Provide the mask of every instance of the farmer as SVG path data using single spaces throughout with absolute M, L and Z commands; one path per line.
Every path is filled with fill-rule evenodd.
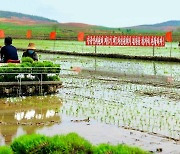
M 36 52 L 35 51 L 36 47 L 35 49 L 35 44 L 33 43 L 29 43 L 27 50 L 23 53 L 22 57 L 29 57 L 33 59 L 34 61 L 38 61 L 38 56 Z
M 11 37 L 7 37 L 4 39 L 4 43 L 5 47 L 4 45 L 1 49 L 1 61 L 2 63 L 6 63 L 9 61 L 7 60 L 12 60 L 16 61 L 17 60 L 18 62 L 18 57 L 17 50 L 14 46 L 10 45 L 12 44 L 12 39 Z

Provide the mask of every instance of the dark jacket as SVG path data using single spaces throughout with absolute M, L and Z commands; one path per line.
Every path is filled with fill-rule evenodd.
M 5 62 L 6 63 L 9 59 L 14 60 L 18 60 L 18 57 L 17 50 L 14 46 L 10 45 L 5 45 L 5 46 L 1 48 L 1 62 Z
M 27 50 L 27 51 L 23 53 L 22 57 L 31 57 L 34 61 L 38 61 L 38 57 L 36 52 L 34 50 L 30 49 Z

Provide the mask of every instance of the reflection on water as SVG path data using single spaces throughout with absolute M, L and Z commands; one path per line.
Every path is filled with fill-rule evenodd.
M 40 114 L 35 112 L 37 111 L 33 110 L 29 110 L 25 112 L 15 112 L 15 120 L 21 121 L 23 119 L 28 119 L 26 120 L 33 119 L 41 119 L 53 117 L 55 115 L 55 111 L 53 110 L 47 110 L 46 114 Z
M 62 104 L 62 100 L 59 97 L 55 96 L 33 96 L 33 97 L 11 98 L 1 99 L 0 102 L 0 145 L 8 144 L 9 143 L 17 136 L 24 134 L 28 134 L 35 133 L 37 128 L 42 128 L 46 126 L 51 126 L 55 123 L 60 123 L 61 119 L 58 113 Z

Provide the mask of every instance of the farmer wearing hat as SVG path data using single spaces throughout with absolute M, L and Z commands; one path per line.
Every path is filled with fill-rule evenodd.
M 35 51 L 36 47 L 35 49 L 35 44 L 33 43 L 29 43 L 29 44 L 26 51 L 23 53 L 22 57 L 29 57 L 33 59 L 34 61 L 38 61 L 38 57 L 36 52 Z

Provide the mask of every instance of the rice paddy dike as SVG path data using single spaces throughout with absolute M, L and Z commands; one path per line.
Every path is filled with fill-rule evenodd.
M 180 124 L 180 63 L 175 63 L 148 61 L 102 58 L 97 58 L 69 56 L 53 54 L 43 54 L 39 54 L 40 60 L 50 60 L 62 66 L 60 77 L 64 87 L 59 89 L 58 95 L 52 96 L 47 96 L 39 98 L 35 97 L 9 98 L 0 100 L 1 120 L 0 126 L 1 134 L 0 141 L 1 145 L 8 144 L 16 137 L 23 134 L 30 134 L 34 132 L 51 136 L 57 134 L 66 134 L 70 132 L 75 132 L 82 136 L 93 144 L 106 143 L 135 145 L 149 151 L 156 152 L 161 149 L 165 153 L 179 153 L 180 141 L 180 136 L 179 132 Z M 52 105 L 48 105 L 48 100 L 52 100 Z M 17 102 L 22 100 L 26 102 L 22 104 Z M 14 105 L 16 105 L 15 109 L 10 108 Z M 22 53 L 19 53 L 20 58 Z M 27 105 L 30 101 L 30 106 Z M 50 97 L 56 97 L 53 99 Z

